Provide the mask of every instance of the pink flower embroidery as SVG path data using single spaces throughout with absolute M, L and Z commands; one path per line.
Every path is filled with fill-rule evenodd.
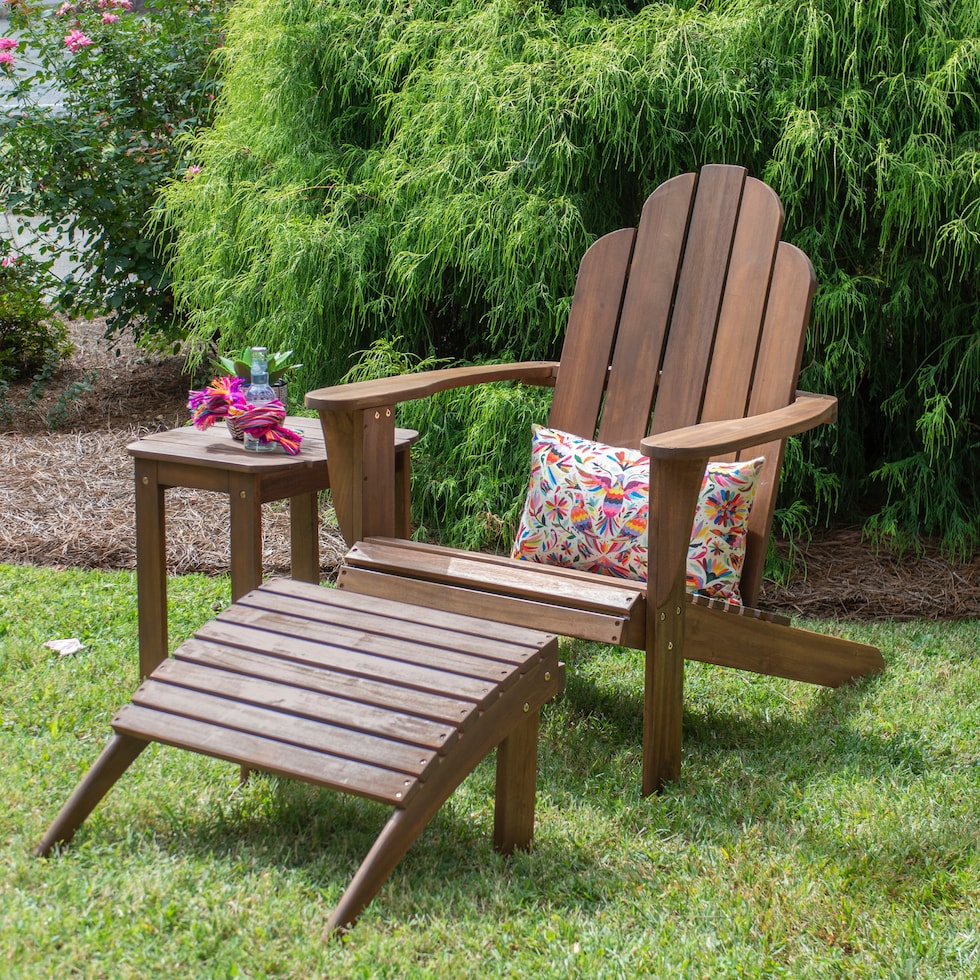
M 76 53 L 83 48 L 91 45 L 95 42 L 90 38 L 80 31 L 76 29 L 71 31 L 64 39 L 64 44 L 72 53 Z

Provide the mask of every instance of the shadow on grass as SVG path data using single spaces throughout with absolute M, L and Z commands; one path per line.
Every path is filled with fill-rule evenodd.
M 667 827 L 688 845 L 709 851 L 724 846 L 740 826 L 768 826 L 775 837 L 792 825 L 808 784 L 828 778 L 893 782 L 921 774 L 929 765 L 929 749 L 915 732 L 898 732 L 885 739 L 857 731 L 849 721 L 878 689 L 876 677 L 814 695 L 806 708 L 793 718 L 769 688 L 748 690 L 741 706 L 738 681 L 701 684 L 684 715 L 684 770 L 680 781 L 658 797 L 639 797 L 643 670 L 605 671 L 602 679 L 592 679 L 586 662 L 580 672 L 570 668 L 566 693 L 544 709 L 539 758 L 539 811 L 537 844 L 532 853 L 504 860 L 492 852 L 493 757 L 482 763 L 425 829 L 381 892 L 385 918 L 400 919 L 413 914 L 446 915 L 454 903 L 480 908 L 539 903 L 584 912 L 615 902 L 631 869 L 624 855 L 630 838 L 658 863 L 669 865 L 671 852 L 662 850 L 658 832 Z M 391 808 L 300 783 L 256 774 L 245 788 L 234 788 L 234 766 L 220 789 L 206 788 L 203 801 L 194 798 L 211 774 L 224 772 L 226 763 L 186 761 L 187 753 L 161 746 L 154 759 L 140 758 L 116 788 L 149 762 L 143 781 L 150 793 L 135 804 L 141 821 L 133 823 L 133 793 L 128 793 L 127 814 L 113 811 L 113 790 L 78 835 L 81 846 L 117 846 L 120 840 L 147 842 L 140 849 L 249 869 L 279 869 L 300 877 L 306 887 L 322 894 L 325 907 L 337 901 L 391 813 Z M 843 844 L 830 832 L 811 835 L 810 846 L 859 870 L 864 861 L 859 847 Z M 160 785 L 163 770 L 170 795 Z M 882 859 L 898 867 L 899 857 Z

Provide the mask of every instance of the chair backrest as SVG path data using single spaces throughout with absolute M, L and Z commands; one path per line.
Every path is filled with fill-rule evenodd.
M 616 445 L 636 447 L 644 436 L 706 421 L 745 417 L 785 406 L 794 400 L 815 283 L 813 268 L 805 253 L 781 240 L 783 209 L 774 191 L 736 166 L 713 165 L 666 181 L 646 200 L 637 229 L 620 229 L 601 238 L 586 253 L 580 267 L 549 420 L 551 426 Z M 754 604 L 760 585 L 784 446 L 781 442 L 741 452 L 741 459 L 763 455 L 767 458 L 751 516 L 741 590 L 746 604 Z

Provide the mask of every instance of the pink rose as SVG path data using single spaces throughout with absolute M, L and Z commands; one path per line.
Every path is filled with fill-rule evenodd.
M 19 43 L 17 39 L 6 37 L 0 37 L 0 51 L 9 51 L 17 49 Z
M 80 31 L 76 29 L 71 31 L 64 39 L 64 44 L 72 53 L 76 53 L 83 48 L 91 45 L 95 42 L 90 38 Z

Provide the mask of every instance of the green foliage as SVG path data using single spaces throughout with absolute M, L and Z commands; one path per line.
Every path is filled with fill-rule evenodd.
M 248 345 L 233 355 L 223 356 L 218 356 L 215 361 L 215 368 L 230 376 L 236 376 L 243 379 L 250 379 L 252 362 L 252 346 Z M 294 372 L 302 368 L 302 364 L 291 361 L 293 350 L 287 350 L 268 354 L 268 365 L 269 383 L 274 384 Z
M 412 516 L 417 538 L 431 538 L 469 549 L 508 550 L 513 540 L 528 483 L 531 423 L 546 421 L 552 391 L 503 382 L 447 391 L 398 406 L 397 424 L 421 433 L 412 451 Z M 359 359 L 344 380 L 353 381 L 410 373 L 446 365 L 444 361 L 431 357 L 422 359 L 400 349 L 402 337 L 376 341 Z
M 93 390 L 98 378 L 98 372 L 89 372 L 81 378 L 71 382 L 58 396 L 46 415 L 47 426 L 52 431 L 56 431 L 61 428 L 67 423 L 70 408 L 77 399 Z
M 53 316 L 36 285 L 30 260 L 7 257 L 0 262 L 0 380 L 7 382 L 36 375 L 41 372 L 53 370 L 72 350 L 65 325 Z
M 431 536 L 464 548 L 479 550 L 509 550 L 515 535 L 528 484 L 532 422 L 545 422 L 552 390 L 531 388 L 509 383 L 497 383 L 442 393 L 404 407 L 405 425 L 423 434 L 413 454 L 413 517 L 419 537 Z
M 128 0 L 70 0 L 57 9 L 24 3 L 11 5 L 11 62 L 0 66 L 11 82 L 8 110 L 0 114 L 0 198 L 7 210 L 40 219 L 19 229 L 33 253 L 44 257 L 45 287 L 62 310 L 73 314 L 110 311 L 110 330 L 148 331 L 169 340 L 179 335 L 164 257 L 172 241 L 167 235 L 155 243 L 146 230 L 146 214 L 164 178 L 191 178 L 196 170 L 181 140 L 208 124 L 217 87 L 211 56 L 219 41 L 226 0 L 158 0 L 137 14 Z M 76 270 L 60 281 L 53 274 L 54 256 L 66 243 Z
M 805 492 L 811 523 L 821 513 L 873 518 L 880 533 L 938 534 L 952 550 L 980 542 L 980 310 L 974 297 L 980 259 L 980 43 L 976 5 L 935 0 L 727 0 L 651 3 L 428 0 L 408 5 L 379 0 L 303 0 L 290 4 L 242 0 L 231 13 L 223 59 L 225 84 L 217 125 L 194 142 L 199 178 L 169 183 L 158 213 L 161 229 L 180 231 L 172 269 L 200 356 L 216 334 L 224 344 L 246 344 L 253 332 L 303 351 L 308 388 L 343 375 L 351 352 L 399 334 L 414 353 L 467 358 L 553 355 L 560 337 L 580 256 L 595 236 L 635 221 L 643 199 L 661 180 L 709 162 L 740 163 L 773 185 L 786 205 L 786 236 L 811 255 L 820 281 L 802 385 L 841 396 L 840 424 L 804 441 L 791 459 L 789 483 Z M 821 497 L 813 475 L 834 492 Z

